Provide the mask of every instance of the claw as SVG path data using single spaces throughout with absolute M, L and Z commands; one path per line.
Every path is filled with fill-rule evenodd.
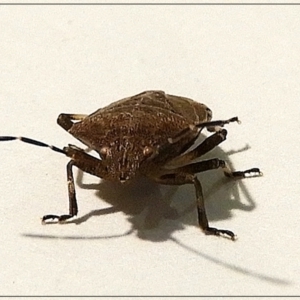
M 244 173 L 244 177 L 254 177 L 263 176 L 263 174 L 260 170 L 259 168 L 254 168 L 247 170 L 242 173 Z M 246 174 L 250 174 L 250 176 L 246 176 Z M 251 173 L 255 173 L 253 174 L 251 176 Z
M 263 176 L 263 174 L 260 170 L 259 168 L 251 168 L 253 169 L 249 169 L 244 171 L 225 172 L 227 171 L 224 172 L 226 176 L 231 177 L 237 177 L 241 178 L 256 177 Z
M 42 224 L 47 224 L 46 220 L 53 219 L 51 220 L 57 219 L 58 221 L 58 223 L 63 223 L 68 219 L 72 218 L 74 216 L 72 215 L 60 215 L 62 216 L 54 215 L 46 215 L 44 216 L 43 216 L 41 220 Z
M 41 222 L 43 225 L 47 223 L 46 220 L 53 219 L 51 220 L 58 219 L 59 219 L 59 216 L 55 215 L 46 215 L 41 218 Z
M 219 236 L 223 235 L 228 236 L 232 241 L 236 240 L 236 236 L 232 231 L 228 230 L 224 230 L 211 227 L 209 227 L 205 229 L 205 234 L 208 235 L 214 235 Z

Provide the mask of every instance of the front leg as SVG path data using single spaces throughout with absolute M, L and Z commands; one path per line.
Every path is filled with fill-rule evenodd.
M 234 241 L 235 237 L 233 232 L 229 230 L 219 229 L 210 226 L 208 221 L 205 208 L 205 204 L 203 194 L 201 183 L 195 175 L 184 173 L 174 173 L 170 174 L 166 174 L 161 177 L 154 179 L 161 184 L 172 185 L 194 184 L 196 195 L 197 212 L 198 214 L 198 221 L 199 227 L 203 230 L 205 234 L 210 235 L 214 235 L 218 236 L 223 235 L 227 236 Z
M 235 235 L 232 231 L 228 230 L 213 228 L 215 227 L 210 227 L 208 221 L 206 213 L 204 200 L 202 187 L 200 182 L 196 176 L 194 176 L 193 181 L 195 188 L 197 200 L 197 205 L 198 221 L 199 225 L 207 235 L 214 235 L 218 236 L 223 235 L 230 237 L 233 240 L 235 240 Z
M 72 159 L 67 165 L 67 175 L 69 202 L 69 214 L 61 215 L 60 216 L 51 214 L 43 216 L 42 221 L 44 224 L 46 220 L 53 219 L 57 219 L 59 223 L 60 222 L 66 221 L 68 219 L 72 218 L 72 217 L 77 215 L 78 211 L 78 207 L 77 203 L 74 179 L 72 167 L 74 166 L 74 162 Z
M 191 183 L 194 184 L 195 189 L 196 193 L 197 202 L 198 222 L 200 227 L 206 234 L 213 235 L 225 235 L 229 237 L 233 240 L 236 238 L 233 232 L 229 230 L 219 229 L 209 226 L 205 208 L 203 193 L 201 184 L 197 177 L 193 174 L 210 170 L 214 169 L 221 168 L 227 177 L 240 178 L 244 178 L 250 176 L 261 176 L 262 174 L 258 168 L 254 168 L 243 171 L 232 171 L 229 167 L 225 161 L 216 158 L 212 159 L 198 162 L 185 166 L 172 170 L 160 170 L 160 175 L 156 178 L 153 179 L 162 184 L 175 185 L 179 185 Z
M 69 196 L 69 214 L 59 215 L 52 215 L 54 214 L 45 215 L 42 219 L 42 223 L 50 219 L 57 219 L 59 223 L 67 220 L 77 215 L 78 211 L 75 188 L 73 173 L 72 169 L 74 165 L 83 171 L 100 178 L 106 177 L 106 169 L 104 165 L 103 161 L 100 160 L 86 153 L 81 149 L 74 146 L 64 147 L 64 150 L 67 156 L 71 157 L 70 161 L 67 165 L 68 194 Z

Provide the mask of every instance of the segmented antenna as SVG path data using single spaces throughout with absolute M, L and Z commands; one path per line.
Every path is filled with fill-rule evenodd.
M 6 141 L 19 140 L 23 142 L 38 146 L 43 147 L 47 147 L 56 152 L 58 152 L 66 155 L 66 152 L 63 150 L 55 146 L 47 144 L 44 143 L 36 140 L 24 137 L 5 136 L 4 136 L 0 136 L 0 141 Z

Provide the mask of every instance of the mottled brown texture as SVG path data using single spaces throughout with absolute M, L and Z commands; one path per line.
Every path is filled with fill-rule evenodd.
M 145 159 L 145 148 L 153 148 L 167 143 L 168 138 L 171 138 L 190 125 L 211 120 L 211 111 L 203 104 L 198 103 L 190 99 L 166 94 L 162 91 L 146 91 L 138 95 L 120 100 L 98 110 L 72 126 L 68 132 L 101 155 L 103 147 L 110 149 L 110 153 L 111 161 L 109 165 L 109 174 L 107 174 L 106 179 L 111 180 L 117 180 L 120 176 L 122 172 L 128 173 L 127 176 L 135 176 L 139 171 L 140 165 Z
M 61 114 L 58 119 L 58 124 L 79 140 L 98 153 L 101 159 L 93 157 L 74 146 L 65 147 L 63 151 L 72 159 L 68 165 L 69 199 L 69 214 L 60 216 L 48 215 L 43 217 L 43 221 L 54 218 L 63 221 L 77 214 L 77 205 L 72 172 L 72 166 L 76 166 L 83 171 L 107 180 L 125 182 L 138 175 L 142 175 L 162 184 L 174 185 L 193 184 L 195 188 L 197 203 L 198 220 L 200 228 L 207 234 L 218 235 L 225 235 L 234 240 L 235 234 L 231 231 L 210 227 L 206 214 L 201 183 L 194 174 L 221 167 L 226 176 L 243 178 L 252 173 L 260 175 L 259 169 L 255 168 L 240 172 L 232 172 L 224 161 L 217 158 L 193 163 L 194 159 L 200 157 L 218 145 L 226 139 L 227 131 L 219 128 L 229 123 L 238 121 L 237 117 L 221 121 L 211 121 L 212 113 L 205 105 L 184 97 L 175 96 L 166 94 L 162 91 L 147 91 L 140 94 L 120 100 L 98 110 L 90 115 L 68 114 Z M 189 150 L 198 137 L 201 130 L 205 127 L 216 132 L 194 148 L 193 150 Z
M 62 222 L 78 214 L 78 209 L 72 168 L 75 166 L 83 171 L 106 180 L 124 183 L 138 175 L 142 175 L 162 184 L 173 185 L 193 184 L 195 189 L 199 226 L 206 234 L 217 235 L 224 235 L 234 240 L 235 234 L 231 231 L 210 227 L 206 214 L 201 183 L 195 174 L 209 170 L 221 168 L 226 176 L 243 178 L 249 175 L 261 176 L 259 168 L 254 168 L 244 171 L 231 171 L 225 161 L 217 158 L 194 162 L 195 159 L 200 157 L 218 145 L 226 139 L 227 131 L 221 127 L 232 122 L 239 122 L 237 117 L 219 121 L 211 121 L 212 115 L 211 110 L 204 105 L 184 97 L 168 95 L 161 91 L 147 91 L 140 94 L 118 101 L 98 110 L 90 115 L 76 114 L 61 114 L 57 121 L 59 125 L 79 140 L 99 154 L 99 159 L 90 155 L 76 146 L 70 145 L 61 149 L 32 139 L 21 137 L 20 140 L 37 146 L 48 147 L 71 158 L 67 166 L 69 202 L 69 214 L 61 215 L 47 215 L 42 218 L 43 223 L 49 219 L 57 219 Z M 196 145 L 191 151 L 190 147 L 194 144 L 203 128 L 206 128 L 215 133 Z M 0 141 L 8 141 L 17 139 L 16 137 L 2 136 Z

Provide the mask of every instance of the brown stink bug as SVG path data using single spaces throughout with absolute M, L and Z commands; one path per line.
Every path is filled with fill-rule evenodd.
M 47 215 L 42 218 L 43 222 L 53 218 L 61 222 L 77 215 L 78 211 L 72 167 L 75 166 L 83 171 L 103 179 L 123 183 L 132 179 L 136 176 L 144 176 L 161 184 L 174 185 L 193 184 L 195 188 L 199 227 L 207 234 L 216 235 L 225 235 L 233 239 L 236 235 L 231 231 L 210 227 L 207 218 L 201 184 L 195 174 L 209 170 L 221 168 L 226 176 L 243 178 L 249 176 L 258 176 L 262 174 L 257 167 L 244 171 L 231 171 L 224 160 L 216 158 L 195 162 L 195 160 L 214 148 L 226 139 L 227 131 L 221 127 L 232 122 L 239 122 L 237 116 L 227 120 L 212 121 L 212 111 L 204 105 L 187 98 L 165 94 L 163 91 L 146 91 L 137 95 L 115 102 L 88 115 L 76 114 L 61 114 L 57 121 L 59 125 L 80 141 L 99 154 L 99 159 L 90 155 L 76 146 L 70 145 L 61 149 L 38 141 L 23 137 L 1 136 L 0 141 L 19 140 L 39 146 L 48 147 L 71 158 L 67 166 L 67 170 L 69 201 L 69 213 L 64 215 Z M 191 149 L 203 127 L 214 133 Z

